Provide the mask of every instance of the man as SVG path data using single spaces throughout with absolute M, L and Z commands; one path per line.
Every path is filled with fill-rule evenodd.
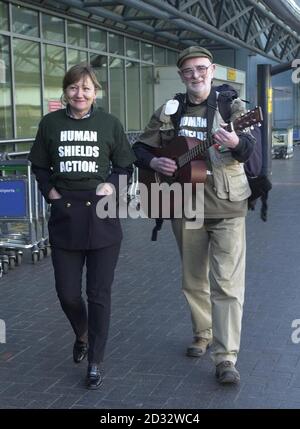
M 212 358 L 215 364 L 217 380 L 221 383 L 238 383 L 241 377 L 235 366 L 240 344 L 241 327 L 245 282 L 245 218 L 247 211 L 247 199 L 251 193 L 244 171 L 243 164 L 249 157 L 252 152 L 255 140 L 247 133 L 228 132 L 221 126 L 225 124 L 218 110 L 217 94 L 211 84 L 216 69 L 211 52 L 201 46 L 192 46 L 181 52 L 177 62 L 179 76 L 186 87 L 186 94 L 176 94 L 179 104 L 169 101 L 155 112 L 144 132 L 133 147 L 138 160 L 137 165 L 143 168 L 150 168 L 167 176 L 172 176 L 177 168 L 176 162 L 170 158 L 152 156 L 148 146 L 156 147 L 165 146 L 176 136 L 196 137 L 204 141 L 209 133 L 213 134 L 215 144 L 210 147 L 206 153 L 207 178 L 204 187 L 204 225 L 198 229 L 186 229 L 186 219 L 172 219 L 172 226 L 181 255 L 183 272 L 183 290 L 191 311 L 194 340 L 187 350 L 187 355 L 193 357 L 203 356 L 208 348 L 212 345 Z M 244 112 L 241 100 L 236 98 L 231 105 L 231 121 Z

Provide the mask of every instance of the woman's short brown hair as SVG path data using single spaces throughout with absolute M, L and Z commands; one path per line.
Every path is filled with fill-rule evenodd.
M 68 86 L 72 84 L 76 83 L 83 77 L 89 76 L 91 79 L 96 89 L 100 89 L 101 85 L 98 81 L 94 71 L 91 65 L 87 63 L 81 63 L 71 67 L 66 73 L 63 79 L 63 91 L 65 91 Z

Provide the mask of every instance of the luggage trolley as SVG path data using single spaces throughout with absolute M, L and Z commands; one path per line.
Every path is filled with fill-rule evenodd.
M 29 160 L 12 160 L 0 161 L 0 251 L 2 263 L 2 269 L 5 274 L 9 267 L 13 268 L 21 263 L 24 249 L 31 251 L 32 262 L 35 263 L 50 253 L 48 237 L 46 237 L 46 214 L 45 203 L 38 190 L 37 184 L 31 173 L 31 166 Z

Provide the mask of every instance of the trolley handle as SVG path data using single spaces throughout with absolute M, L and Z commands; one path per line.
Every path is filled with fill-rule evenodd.
M 1 168 L 1 167 L 12 166 L 25 166 L 30 165 L 30 161 L 26 159 L 21 159 L 19 160 L 10 160 L 0 161 L 0 170 Z

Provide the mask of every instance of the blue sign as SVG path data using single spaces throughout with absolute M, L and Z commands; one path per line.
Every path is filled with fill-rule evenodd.
M 26 217 L 27 213 L 26 208 L 26 182 L 23 180 L 0 180 L 0 217 L 21 218 Z

